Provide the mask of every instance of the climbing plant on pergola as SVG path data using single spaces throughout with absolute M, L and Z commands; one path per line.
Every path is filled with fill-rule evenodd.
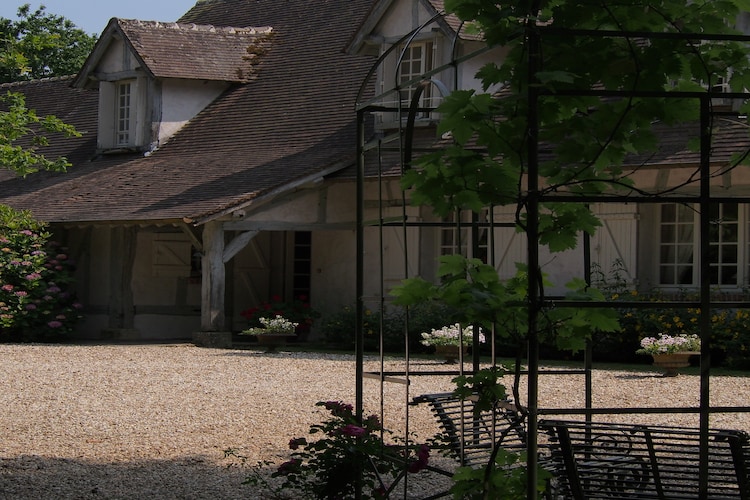
M 506 59 L 484 66 L 476 76 L 482 80 L 485 93 L 456 89 L 441 103 L 438 135 L 452 140 L 433 152 L 417 154 L 411 150 L 412 120 L 405 120 L 398 135 L 404 191 L 413 204 L 428 205 L 440 216 L 459 210 L 481 211 L 485 206 L 516 206 L 515 225 L 527 236 L 528 380 L 528 498 L 536 498 L 539 318 L 547 309 L 564 305 L 593 310 L 603 304 L 596 301 L 554 301 L 544 295 L 539 259 L 540 245 L 554 252 L 575 248 L 582 234 L 592 234 L 600 224 L 589 205 L 593 203 L 695 203 L 700 214 L 700 295 L 697 301 L 664 303 L 660 306 L 699 307 L 702 345 L 700 407 L 678 409 L 699 414 L 701 434 L 700 498 L 706 498 L 708 467 L 707 434 L 711 409 L 710 400 L 711 335 L 709 311 L 717 306 L 747 308 L 748 302 L 712 303 L 709 252 L 709 204 L 721 202 L 749 203 L 750 199 L 717 194 L 712 188 L 711 150 L 715 123 L 719 118 L 746 127 L 750 79 L 747 45 L 750 38 L 732 28 L 734 18 L 750 7 L 750 1 L 659 2 L 543 1 L 497 3 L 490 0 L 445 0 L 445 8 L 465 21 L 462 29 L 481 34 L 489 46 L 504 46 Z M 658 127 L 670 127 L 697 121 L 699 133 L 690 142 L 701 158 L 694 171 L 680 185 L 648 190 L 633 181 L 640 167 L 632 158 L 647 158 L 659 151 Z M 362 199 L 366 159 L 365 116 L 377 106 L 377 97 L 359 104 L 360 138 L 358 244 L 362 256 L 364 223 Z M 417 277 L 399 290 L 399 300 L 407 305 L 437 292 Z M 362 408 L 362 328 L 358 333 L 358 409 Z M 719 170 L 722 174 L 744 166 L 748 151 L 738 150 L 736 156 Z M 712 104 L 721 86 L 722 97 L 733 102 L 732 110 L 715 110 Z M 358 314 L 362 319 L 362 261 L 358 264 Z M 406 87 L 428 82 L 437 69 L 419 79 L 401 84 Z M 495 322 L 494 305 L 484 318 L 474 317 L 466 320 Z M 569 347 L 579 347 L 580 338 L 569 338 Z M 411 117 L 414 111 L 398 107 L 396 111 Z M 722 408 L 726 411 L 749 411 L 750 408 Z M 586 415 L 596 414 L 596 409 L 586 408 Z M 452 66 L 461 62 L 454 56 Z

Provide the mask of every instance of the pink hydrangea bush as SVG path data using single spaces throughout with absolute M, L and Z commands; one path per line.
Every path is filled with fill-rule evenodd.
M 44 224 L 33 219 L 29 213 L 16 211 L 9 207 L 0 205 L 0 341 L 59 341 L 68 338 L 80 317 L 82 307 L 72 292 L 74 264 L 64 247 L 51 240 Z

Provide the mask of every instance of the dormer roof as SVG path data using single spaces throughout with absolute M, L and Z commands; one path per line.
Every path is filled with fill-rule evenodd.
M 348 53 L 360 53 L 381 22 L 384 17 L 398 0 L 376 0 L 373 5 L 370 11 L 352 38 L 347 48 Z M 436 18 L 435 22 L 445 34 L 458 35 L 461 39 L 472 40 L 476 40 L 482 37 L 472 34 L 466 33 L 463 29 L 463 23 L 455 14 L 449 13 Z M 434 16 L 445 13 L 445 9 L 444 0 L 419 0 L 419 2 L 426 12 Z
M 187 23 L 169 23 L 112 18 L 108 24 L 74 82 L 76 87 L 83 87 L 91 80 L 97 80 L 96 69 L 114 39 L 120 38 L 131 51 L 145 72 L 154 78 L 172 78 L 245 83 L 254 79 L 263 55 L 270 49 L 274 30 L 270 27 L 220 27 Z

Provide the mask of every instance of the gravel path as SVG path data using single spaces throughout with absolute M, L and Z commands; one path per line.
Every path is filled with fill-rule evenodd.
M 246 457 L 248 465 L 266 459 L 279 463 L 287 459 L 289 438 L 307 435 L 308 427 L 326 417 L 314 403 L 327 400 L 354 402 L 355 366 L 351 355 L 204 349 L 187 344 L 153 345 L 0 345 L 0 379 L 3 389 L 0 395 L 0 499 L 128 499 L 132 498 L 229 499 L 265 498 L 263 493 L 241 484 L 248 472 L 247 465 L 224 457 L 224 449 L 233 448 Z M 698 377 L 662 378 L 645 366 L 643 372 L 594 371 L 595 405 L 607 407 L 697 405 Z M 404 429 L 404 401 L 416 395 L 452 389 L 448 376 L 414 376 L 407 395 L 404 383 L 386 383 L 385 427 L 395 431 Z M 541 380 L 540 405 L 554 407 L 572 407 L 584 405 L 582 376 L 549 375 Z M 750 380 L 743 377 L 715 377 L 712 381 L 713 405 L 746 405 L 750 399 Z M 418 440 L 428 439 L 438 428 L 426 407 L 410 407 L 409 427 Z M 715 415 L 712 426 L 750 430 L 750 414 Z M 647 415 L 637 419 L 667 424 L 696 425 L 694 415 Z M 379 382 L 365 378 L 365 405 L 369 412 L 379 412 Z M 415 360 L 410 369 L 422 371 L 445 370 L 447 366 L 431 360 Z M 415 489 L 442 482 L 434 474 L 411 481 Z M 384 369 L 398 371 L 404 368 L 399 360 L 388 360 Z M 370 357 L 365 370 L 376 371 L 380 363 Z M 434 457 L 435 463 L 450 465 L 446 458 Z M 632 416 L 618 418 L 635 421 Z

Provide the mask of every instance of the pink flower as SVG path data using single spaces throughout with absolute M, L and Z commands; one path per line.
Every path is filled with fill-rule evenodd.
M 429 460 L 429 448 L 425 443 L 419 446 L 417 453 L 417 459 L 411 462 L 408 467 L 408 472 L 412 473 L 416 473 L 422 470 L 427 467 Z
M 286 475 L 295 471 L 298 470 L 302 462 L 301 459 L 292 459 L 283 463 L 278 467 L 277 472 L 282 475 Z
M 363 436 L 368 432 L 364 428 L 351 424 L 349 424 L 340 429 L 340 433 L 345 435 L 355 437 L 359 437 Z
M 47 323 L 48 327 L 53 328 L 58 328 L 62 326 L 63 324 L 59 321 L 54 320 Z
M 5 285 L 3 285 L 2 290 L 5 291 L 12 291 L 14 287 L 12 286 L 14 285 L 7 284 Z

